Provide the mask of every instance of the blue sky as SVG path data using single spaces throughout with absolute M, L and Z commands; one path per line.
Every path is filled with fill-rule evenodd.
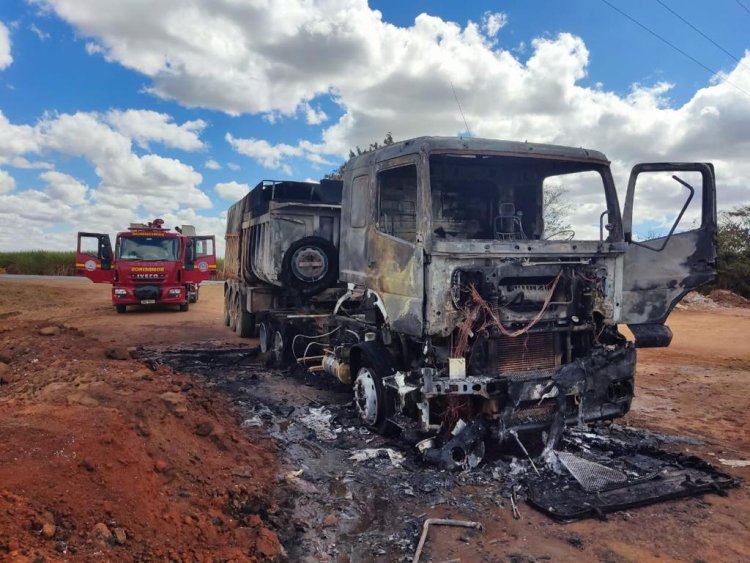
M 449 85 L 454 82 L 473 134 L 589 146 L 607 152 L 619 181 L 636 160 L 681 159 L 719 160 L 725 189 L 719 197 L 725 207 L 748 202 L 746 153 L 750 138 L 750 60 L 744 54 L 750 46 L 750 1 L 724 0 L 712 2 L 661 0 L 744 63 L 738 63 L 672 14 L 656 0 L 607 0 L 711 69 L 725 74 L 717 77 L 657 39 L 601 0 L 484 2 L 331 0 L 310 3 L 272 2 L 269 6 L 236 11 L 228 1 L 196 0 L 189 11 L 178 0 L 113 2 L 101 0 L 2 0 L 0 18 L 7 41 L 0 32 L 0 110 L 8 126 L 0 129 L 0 249 L 27 247 L 70 247 L 75 230 L 94 227 L 115 232 L 131 219 L 162 215 L 221 234 L 222 214 L 238 193 L 265 178 L 317 179 L 338 165 L 349 148 L 381 139 L 388 130 L 398 139 L 421 134 L 459 134 L 463 129 Z M 18 225 L 32 225 L 30 235 L 19 241 L 14 234 Z M 96 124 L 87 143 L 85 124 Z M 657 214 L 643 221 L 659 222 Z

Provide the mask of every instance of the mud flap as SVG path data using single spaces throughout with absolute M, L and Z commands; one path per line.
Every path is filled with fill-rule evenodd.
M 586 480 L 582 483 L 564 470 L 552 477 L 537 478 L 529 483 L 527 500 L 534 507 L 555 519 L 563 521 L 572 521 L 590 517 L 602 517 L 606 514 L 674 499 L 701 495 L 707 493 L 715 493 L 726 496 L 725 490 L 739 485 L 738 479 L 721 472 L 697 457 L 656 451 L 649 453 L 636 453 L 620 457 L 607 464 L 609 472 L 613 470 L 613 465 L 629 477 L 621 483 L 612 482 L 600 490 L 587 486 Z

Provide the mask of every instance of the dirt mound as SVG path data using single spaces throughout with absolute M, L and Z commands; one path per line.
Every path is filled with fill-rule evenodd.
M 112 345 L 105 346 L 69 325 L 19 321 L 16 316 L 4 318 L 4 330 L 0 330 L 0 426 L 4 435 L 0 443 L 0 559 L 23 560 L 101 559 L 110 560 L 276 560 L 283 552 L 273 526 L 276 510 L 271 497 L 278 469 L 274 447 L 265 437 L 240 433 L 227 403 L 210 395 L 188 378 L 163 367 L 153 371 L 129 357 L 128 349 L 112 355 Z
M 710 292 L 709 296 L 712 301 L 726 307 L 731 307 L 750 308 L 750 299 L 745 298 L 729 290 L 718 289 Z
M 681 301 L 677 304 L 676 308 L 686 310 L 710 310 L 719 308 L 721 306 L 711 298 L 699 293 L 695 291 L 692 291 L 684 296 Z

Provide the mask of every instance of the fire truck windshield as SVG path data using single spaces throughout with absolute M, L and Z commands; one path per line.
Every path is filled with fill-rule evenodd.
M 136 237 L 130 236 L 128 237 L 122 237 L 119 242 L 119 247 L 118 258 L 124 260 L 143 260 L 166 261 L 178 261 L 178 238 L 173 238 L 138 236 Z

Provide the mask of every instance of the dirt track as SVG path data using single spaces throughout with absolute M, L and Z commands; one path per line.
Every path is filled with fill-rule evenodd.
M 127 347 L 196 343 L 252 344 L 233 335 L 222 325 L 222 286 L 204 286 L 200 300 L 189 312 L 147 311 L 118 315 L 111 309 L 108 286 L 67 282 L 16 282 L 0 279 L 0 361 L 7 363 L 0 390 L 0 557 L 32 560 L 41 555 L 49 560 L 108 559 L 284 559 L 282 544 L 293 560 L 301 556 L 293 544 L 299 537 L 291 525 L 285 488 L 278 483 L 291 469 L 275 442 L 260 428 L 241 428 L 239 413 L 223 390 L 206 388 L 203 381 L 162 367 L 153 372 L 136 360 L 106 358 L 127 356 Z M 398 513 L 479 520 L 485 525 L 484 533 L 445 529 L 430 535 L 428 555 L 435 561 L 569 560 L 586 561 L 750 561 L 750 496 L 745 482 L 726 497 L 713 496 L 665 503 L 613 516 L 606 522 L 589 521 L 560 525 L 522 505 L 522 518 L 514 521 L 507 507 L 484 501 L 482 487 L 469 485 L 436 492 L 434 502 L 408 501 L 391 510 L 385 505 L 379 519 L 395 518 Z M 659 432 L 698 438 L 704 444 L 679 446 L 744 479 L 750 478 L 750 467 L 725 467 L 719 460 L 750 460 L 750 344 L 750 310 L 720 309 L 709 311 L 676 311 L 669 320 L 676 337 L 669 349 L 639 351 L 637 399 L 626 423 Z M 341 515 L 332 510 L 310 515 L 308 534 L 317 533 L 331 560 L 388 560 L 388 556 L 346 547 Z M 305 386 L 297 395 L 319 400 L 325 392 Z M 297 382 L 285 380 L 283 391 L 294 401 Z M 410 553 L 417 538 L 411 529 L 404 532 L 414 541 L 403 550 Z M 38 334 L 46 326 L 57 327 L 49 337 Z M 453 501 L 465 497 L 476 498 L 474 505 Z M 273 386 L 275 376 L 261 374 L 261 379 Z

